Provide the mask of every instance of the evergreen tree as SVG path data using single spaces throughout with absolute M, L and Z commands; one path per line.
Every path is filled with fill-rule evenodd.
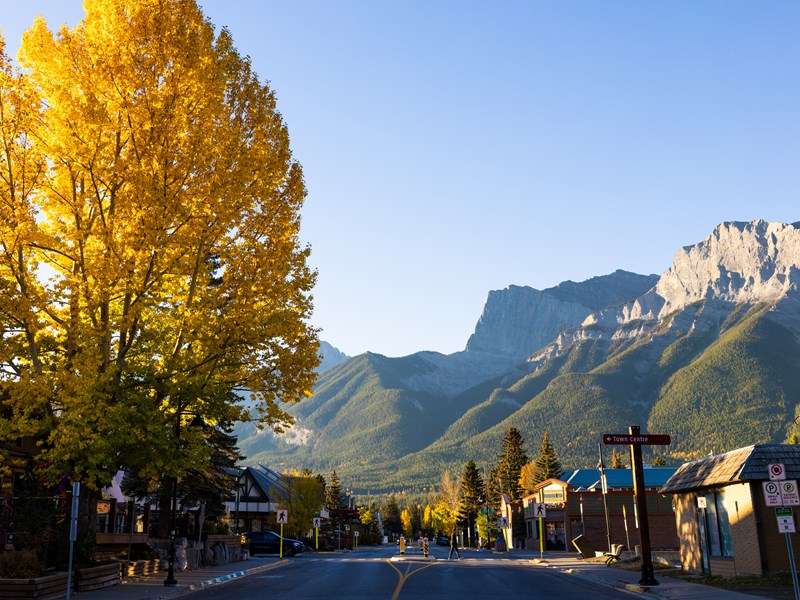
M 524 448 L 525 440 L 516 428 L 510 426 L 503 440 L 503 446 L 501 454 L 498 459 L 497 470 L 502 486 L 501 491 L 505 493 L 512 502 L 520 500 L 524 491 L 519 483 L 522 469 L 530 460 Z
M 459 521 L 468 528 L 470 538 L 468 542 L 471 546 L 476 534 L 476 523 L 481 510 L 485 505 L 485 500 L 486 492 L 484 483 L 476 465 L 473 460 L 469 460 L 466 464 L 462 478 L 462 488 L 461 501 L 459 513 Z
M 489 471 L 486 483 L 485 482 L 486 487 L 487 501 L 490 508 L 499 508 L 500 504 L 500 498 L 501 494 L 499 476 L 497 467 L 492 467 Z
M 549 434 L 545 431 L 536 462 L 536 472 L 534 480 L 536 484 L 540 483 L 550 478 L 558 478 L 563 474 L 563 470 L 558 460 L 554 449 L 549 440 Z
M 396 533 L 400 533 L 402 530 L 401 511 L 394 495 L 390 495 L 383 509 L 382 519 L 385 532 L 390 535 Z
M 341 513 L 341 509 L 343 497 L 341 485 L 335 470 L 333 470 L 325 489 L 325 506 L 329 513 L 330 522 L 333 532 L 337 531 L 341 526 L 342 522 Z
M 615 447 L 613 450 L 612 448 L 611 463 L 611 468 L 616 469 L 622 469 L 626 467 L 626 464 L 623 453 L 618 452 Z

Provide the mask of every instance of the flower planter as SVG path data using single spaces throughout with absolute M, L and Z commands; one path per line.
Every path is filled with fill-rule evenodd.
M 120 566 L 118 562 L 108 564 L 77 569 L 75 581 L 75 585 L 76 591 L 81 592 L 101 589 L 119 584 L 120 580 Z
M 36 578 L 18 579 L 0 579 L 0 599 L 29 599 L 48 600 L 62 598 L 66 596 L 68 577 L 68 573 L 57 573 L 55 574 Z

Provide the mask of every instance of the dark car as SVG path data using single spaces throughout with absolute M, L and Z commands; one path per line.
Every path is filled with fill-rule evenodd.
M 444 535 L 437 537 L 437 545 L 443 546 L 447 546 L 450 544 L 450 540 L 449 536 Z
M 280 553 L 280 548 L 281 538 L 277 533 L 270 531 L 259 531 L 257 532 L 247 532 L 242 534 L 241 541 L 243 546 L 248 549 L 250 555 L 263 554 Z M 303 542 L 293 539 L 283 538 L 283 555 L 291 557 L 305 549 Z

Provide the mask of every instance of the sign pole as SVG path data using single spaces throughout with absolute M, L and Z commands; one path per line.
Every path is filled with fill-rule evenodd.
M 625 505 L 623 504 L 622 508 L 626 537 L 627 547 L 629 551 L 630 549 L 630 542 L 629 535 L 627 518 Z
M 638 516 L 641 548 L 641 567 L 642 577 L 639 583 L 643 586 L 659 585 L 654 576 L 654 570 L 652 562 L 649 526 L 645 491 L 641 444 L 632 444 L 630 447 L 634 480 L 634 492 Z M 640 426 L 629 426 L 629 432 L 632 439 L 640 435 Z
M 282 560 L 283 554 L 283 523 L 281 523 L 280 526 L 280 539 L 279 554 L 279 558 L 281 558 Z
M 540 560 L 544 559 L 543 558 L 544 545 L 543 522 L 544 521 L 543 517 L 539 517 L 539 527 L 540 549 Z
M 791 539 L 791 535 L 788 531 L 785 535 L 786 539 L 788 553 L 793 584 L 795 600 L 800 600 L 800 587 L 798 584 L 798 579 Z
M 68 570 L 68 577 L 66 595 L 67 600 L 71 599 L 72 575 L 73 557 L 74 543 L 77 539 L 77 526 L 79 506 L 80 482 L 73 482 L 72 510 L 70 524 Z
M 608 489 L 602 450 L 602 446 L 598 443 L 599 459 L 598 467 L 600 474 L 601 488 L 603 499 L 605 520 L 606 522 L 607 536 L 608 552 L 612 553 L 612 548 L 610 532 L 610 525 L 607 498 Z

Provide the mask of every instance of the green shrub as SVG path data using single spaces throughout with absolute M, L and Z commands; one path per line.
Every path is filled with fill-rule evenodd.
M 0 577 L 5 578 L 22 579 L 38 577 L 44 575 L 45 570 L 35 551 L 31 550 L 21 550 L 19 551 L 8 551 L 0 554 Z

